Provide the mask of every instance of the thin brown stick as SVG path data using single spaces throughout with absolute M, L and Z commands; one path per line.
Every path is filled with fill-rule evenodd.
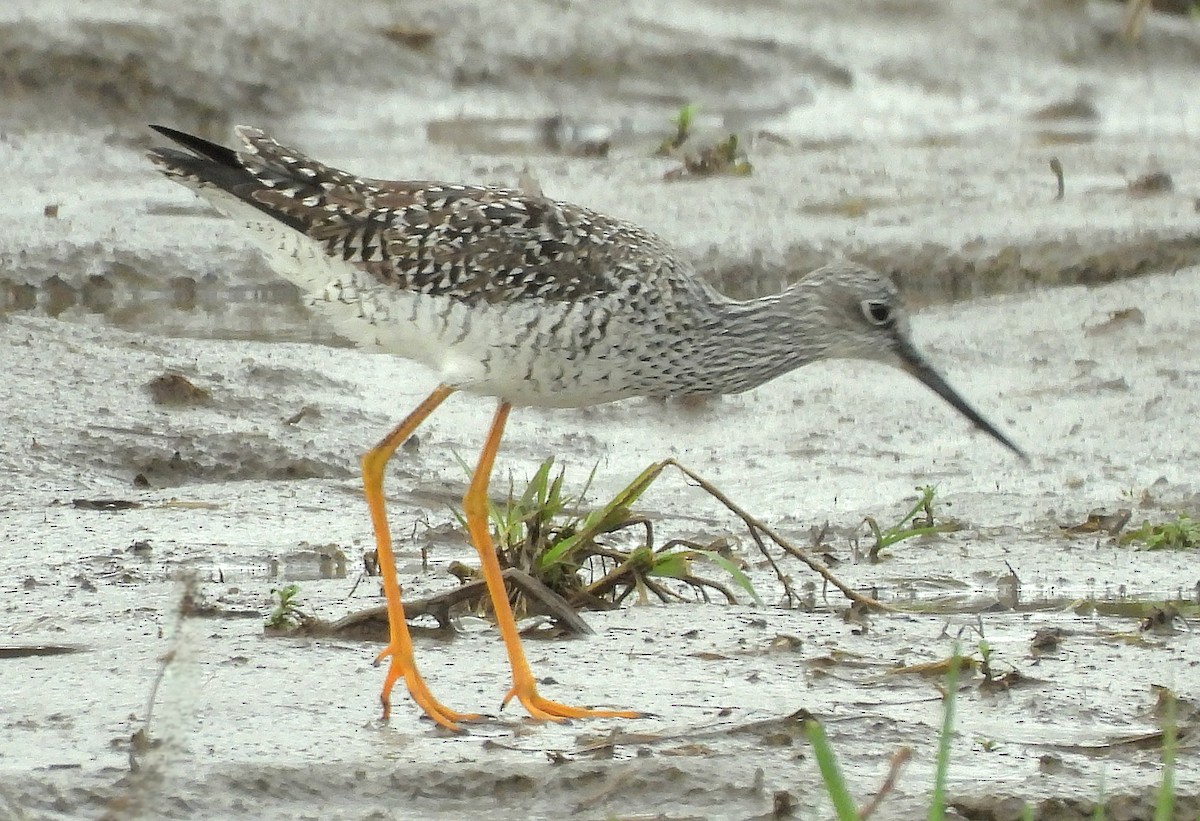
M 720 592 L 726 598 L 729 604 L 738 604 L 738 600 L 727 587 L 715 581 L 689 573 L 683 576 L 675 577 L 698 590 L 706 603 L 710 603 L 706 587 Z M 707 546 L 695 541 L 686 539 L 672 539 L 653 551 L 656 557 L 668 553 L 675 547 L 683 547 L 690 550 L 705 552 L 712 550 Z
M 645 576 L 641 576 L 638 581 L 658 596 L 661 602 L 667 603 L 673 599 L 681 602 L 686 601 L 684 597 L 666 588 L 657 582 Z
M 699 590 L 707 604 L 709 600 L 706 587 L 714 590 L 722 594 L 727 599 L 727 603 L 733 605 L 738 604 L 738 600 L 731 590 L 719 582 L 703 577 L 690 574 L 677 578 Z
M 901 770 L 912 757 L 913 751 L 911 747 L 902 746 L 891 757 L 888 774 L 879 789 L 865 806 L 859 810 L 858 814 L 861 821 L 866 821 L 881 804 L 884 799 L 894 790 Z
M 812 557 L 807 552 L 784 538 L 762 522 L 744 510 L 713 485 L 691 470 L 673 459 L 666 459 L 662 464 L 673 466 L 725 506 L 745 523 L 764 554 L 770 558 L 765 546 L 755 533 L 761 531 L 786 552 L 802 562 L 845 595 L 849 599 L 863 606 L 885 611 L 893 610 L 872 598 L 857 592 L 844 583 L 825 566 Z M 776 569 L 777 574 L 783 579 L 782 574 Z M 788 589 L 789 598 L 794 594 Z
M 573 607 L 588 599 L 599 599 L 606 595 L 617 586 L 635 573 L 635 562 L 627 558 L 606 574 L 606 575 L 576 592 L 569 600 Z

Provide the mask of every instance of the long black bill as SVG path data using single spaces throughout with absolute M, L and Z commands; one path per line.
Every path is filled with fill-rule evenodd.
M 1025 461 L 1028 461 L 1028 456 L 1015 444 L 984 418 L 973 408 L 947 383 L 943 377 L 928 364 L 907 340 L 900 339 L 896 351 L 904 369 L 933 391 L 965 417 L 977 428 L 990 436 Z

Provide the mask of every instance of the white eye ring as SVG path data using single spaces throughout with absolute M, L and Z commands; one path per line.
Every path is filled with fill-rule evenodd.
M 893 319 L 893 315 L 891 307 L 886 302 L 875 300 L 864 300 L 861 304 L 862 311 L 865 318 L 871 323 L 878 326 L 883 326 L 891 323 Z

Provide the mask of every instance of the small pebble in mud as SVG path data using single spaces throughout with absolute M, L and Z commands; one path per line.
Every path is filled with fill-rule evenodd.
M 203 404 L 208 402 L 211 398 L 210 392 L 195 385 L 183 375 L 171 372 L 167 372 L 150 381 L 145 386 L 149 393 L 153 402 L 159 405 L 173 405 L 178 406 Z
M 311 405 L 305 405 L 292 415 L 284 420 L 284 424 L 290 426 L 298 424 L 302 419 L 309 418 L 321 418 L 321 413 L 318 407 Z
M 1040 757 L 1039 762 L 1039 769 L 1042 773 L 1052 775 L 1060 773 L 1065 769 L 1061 758 L 1057 756 L 1047 754 Z
M 1108 318 L 1103 321 L 1085 328 L 1085 336 L 1098 336 L 1115 332 L 1127 328 L 1144 326 L 1146 322 L 1144 313 L 1138 307 L 1126 307 L 1109 312 Z
M 437 31 L 416 26 L 401 24 L 396 24 L 383 29 L 381 33 L 389 40 L 411 49 L 422 51 L 426 49 L 433 43 L 437 36 Z
M 785 790 L 781 790 L 774 793 L 772 805 L 771 819 L 781 819 L 794 817 L 797 813 L 798 808 L 796 799 L 791 793 Z
M 1047 652 L 1057 650 L 1062 634 L 1061 628 L 1039 628 L 1031 641 L 1031 650 L 1035 652 Z
M 803 648 L 803 642 L 801 638 L 797 636 L 788 634 L 779 634 L 770 642 L 770 650 L 775 651 L 800 652 Z

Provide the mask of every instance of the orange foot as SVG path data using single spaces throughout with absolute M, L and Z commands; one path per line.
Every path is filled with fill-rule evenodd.
M 410 695 L 419 707 L 430 718 L 440 725 L 454 732 L 462 732 L 458 722 L 478 720 L 483 717 L 478 714 L 457 712 L 440 703 L 432 694 L 417 670 L 411 658 L 404 658 L 405 654 L 389 646 L 376 657 L 374 664 L 379 665 L 386 657 L 391 656 L 391 661 L 384 681 L 380 698 L 383 706 L 383 718 L 386 722 L 390 716 L 391 706 L 390 694 L 397 680 L 403 677 Z
M 502 710 L 515 696 L 534 719 L 545 721 L 561 721 L 565 719 L 584 718 L 642 718 L 642 713 L 629 710 L 608 710 L 577 707 L 564 704 L 544 698 L 537 691 L 535 682 L 531 679 L 527 681 L 518 681 L 503 699 Z

